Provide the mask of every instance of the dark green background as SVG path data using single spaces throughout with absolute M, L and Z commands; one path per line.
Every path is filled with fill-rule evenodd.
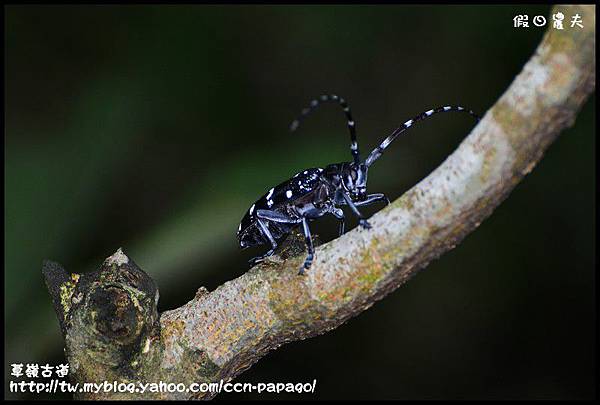
M 343 115 L 335 106 L 324 106 L 293 136 L 286 131 L 289 123 L 311 98 L 327 91 L 346 96 L 354 111 L 362 151 L 367 152 L 400 123 L 434 106 L 460 103 L 484 114 L 509 85 L 540 41 L 544 28 L 514 29 L 511 20 L 516 14 L 549 15 L 549 6 L 70 6 L 30 6 L 5 8 L 6 109 L 5 196 L 5 374 L 13 362 L 63 363 L 61 334 L 40 274 L 42 259 L 55 259 L 73 273 L 93 270 L 120 246 L 159 283 L 161 295 L 159 310 L 173 309 L 191 299 L 199 285 L 211 289 L 247 271 L 246 261 L 260 250 L 239 252 L 235 235 L 240 218 L 251 203 L 271 187 L 304 168 L 350 159 Z M 316 398 L 471 398 L 590 398 L 594 396 L 595 129 L 593 96 L 572 126 L 553 144 L 542 161 L 478 230 L 404 286 L 355 319 L 323 336 L 287 345 L 268 355 L 236 380 L 243 382 L 300 382 L 317 380 Z M 407 136 L 397 141 L 370 172 L 370 192 L 384 192 L 394 199 L 432 171 L 459 144 L 474 124 L 467 116 L 447 113 L 415 126 Z M 324 219 L 314 228 L 326 241 L 335 234 L 335 219 Z M 298 398 L 292 395 L 227 394 L 217 398 Z

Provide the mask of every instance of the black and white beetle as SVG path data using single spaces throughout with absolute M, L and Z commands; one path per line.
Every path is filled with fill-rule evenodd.
M 323 102 L 337 102 L 342 108 L 346 116 L 351 139 L 351 153 L 354 161 L 330 164 L 324 168 L 312 168 L 299 172 L 292 178 L 272 188 L 252 205 L 244 216 L 238 228 L 237 237 L 242 248 L 269 243 L 272 248 L 263 255 L 252 259 L 251 264 L 256 263 L 273 254 L 277 246 L 277 242 L 283 240 L 293 228 L 301 224 L 304 232 L 308 253 L 299 274 L 310 267 L 314 256 L 313 244 L 309 227 L 309 220 L 315 219 L 329 213 L 339 220 L 339 235 L 344 234 L 344 211 L 339 207 L 347 205 L 359 219 L 359 225 L 368 230 L 371 226 L 357 208 L 380 201 L 389 203 L 389 199 L 382 193 L 367 194 L 366 190 L 368 169 L 382 154 L 395 138 L 417 122 L 439 112 L 456 111 L 464 111 L 479 120 L 479 116 L 472 111 L 460 106 L 445 106 L 428 110 L 409 120 L 395 130 L 376 148 L 372 151 L 364 162 L 360 161 L 355 122 L 352 117 L 349 106 L 343 98 L 336 95 L 323 95 L 318 99 L 313 100 L 307 108 L 303 109 L 300 117 L 291 123 L 290 130 L 295 131 L 302 120 Z

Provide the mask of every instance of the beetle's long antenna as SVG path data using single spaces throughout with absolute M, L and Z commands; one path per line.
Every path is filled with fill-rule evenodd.
M 347 103 L 342 97 L 333 94 L 331 95 L 323 95 L 311 101 L 309 107 L 303 109 L 300 116 L 291 123 L 290 127 L 290 131 L 295 131 L 303 120 L 322 103 L 329 102 L 337 102 L 342 107 L 347 119 L 347 125 L 349 129 L 351 138 L 351 153 L 356 165 L 360 164 L 359 148 L 358 147 L 356 131 L 356 125 L 353 119 L 350 108 Z
M 365 165 L 368 167 L 374 163 L 382 154 L 387 147 L 393 142 L 396 137 L 411 127 L 414 123 L 425 119 L 436 113 L 452 111 L 458 111 L 465 112 L 477 119 L 478 122 L 481 118 L 472 111 L 461 106 L 444 106 L 426 111 L 407 121 L 400 127 L 396 129 L 386 138 L 381 143 L 378 147 L 373 150 L 365 161 Z

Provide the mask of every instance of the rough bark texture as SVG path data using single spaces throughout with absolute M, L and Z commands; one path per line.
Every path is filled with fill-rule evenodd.
M 504 200 L 519 181 L 534 168 L 546 149 L 564 128 L 572 125 L 579 109 L 595 87 L 595 6 L 560 6 L 564 14 L 582 14 L 585 28 L 549 29 L 535 53 L 508 89 L 461 145 L 435 171 L 397 200 L 370 219 L 372 230 L 356 229 L 318 248 L 313 266 L 303 277 L 296 274 L 305 256 L 289 250 L 258 265 L 240 277 L 225 283 L 211 293 L 200 287 L 195 298 L 182 307 L 157 315 L 158 290 L 153 281 L 120 250 L 106 260 L 98 273 L 68 275 L 58 264 L 47 262 L 43 270 L 66 341 L 66 353 L 76 382 L 126 381 L 131 382 L 207 382 L 232 379 L 270 351 L 289 341 L 303 339 L 329 331 L 367 308 L 406 281 L 431 261 L 455 246 L 472 231 Z M 118 394 L 113 393 L 79 394 L 84 398 L 140 398 L 139 394 Z M 194 397 L 191 393 L 168 394 L 147 393 L 142 397 L 178 399 Z

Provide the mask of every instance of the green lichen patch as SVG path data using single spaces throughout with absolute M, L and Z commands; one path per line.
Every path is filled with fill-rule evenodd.
M 577 26 L 567 30 L 549 30 L 544 38 L 541 48 L 545 51 L 543 56 L 549 56 L 559 53 L 564 53 L 568 55 L 572 58 L 574 63 L 580 66 L 591 63 L 590 57 L 596 57 L 593 53 L 595 30 L 595 6 L 591 5 L 562 5 L 553 7 L 552 13 L 561 12 L 566 15 L 573 15 L 578 14 L 582 17 L 583 23 L 583 29 Z M 591 52 L 582 52 L 581 47 L 583 45 L 589 46 Z
M 484 157 L 480 174 L 480 180 L 482 184 L 487 183 L 489 179 L 493 169 L 495 166 L 495 161 L 497 154 L 497 148 L 493 146 L 489 146 L 484 153 Z
M 80 275 L 72 273 L 70 280 L 60 285 L 60 300 L 63 311 L 63 316 L 65 321 L 66 321 L 71 308 L 73 294 L 79 280 Z
M 270 288 L 268 294 L 268 308 L 264 309 L 271 311 L 279 321 L 283 323 L 283 329 L 289 328 L 295 329 L 304 325 L 310 325 L 314 320 L 317 315 L 319 303 L 311 298 L 306 283 L 305 276 L 301 276 L 297 275 L 297 271 L 289 272 L 272 272 L 268 275 Z M 295 269 L 299 269 L 304 259 L 303 255 L 289 261 L 290 265 Z
M 161 323 L 161 340 L 166 341 L 184 336 L 185 324 L 184 320 L 176 319 L 174 320 L 163 320 Z

